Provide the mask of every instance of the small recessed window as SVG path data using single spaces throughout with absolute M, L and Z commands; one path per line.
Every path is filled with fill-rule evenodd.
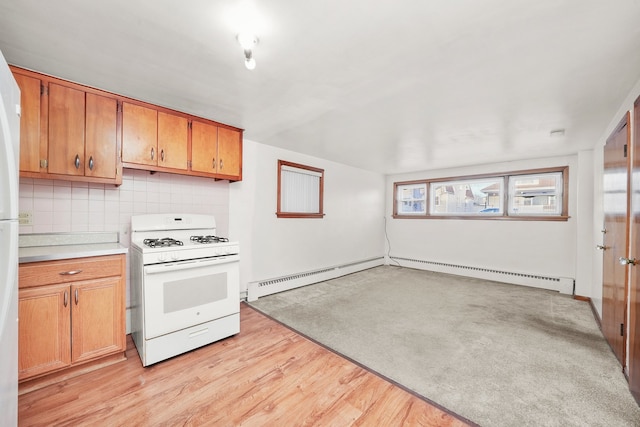
M 323 207 L 324 170 L 310 166 L 279 160 L 278 163 L 278 187 L 277 214 L 278 218 L 321 218 L 324 216 Z

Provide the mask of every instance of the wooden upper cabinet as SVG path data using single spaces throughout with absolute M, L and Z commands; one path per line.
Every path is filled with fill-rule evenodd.
M 85 166 L 84 171 L 86 176 L 102 178 L 116 178 L 118 154 L 117 145 L 117 99 L 88 93 L 86 95 L 86 126 L 85 149 Z
M 226 177 L 238 179 L 241 179 L 242 149 L 242 141 L 240 131 L 220 127 L 218 130 L 218 169 L 217 173 Z
M 195 172 L 213 174 L 223 179 L 240 180 L 241 176 L 242 154 L 242 140 L 240 131 L 193 120 L 192 124 L 191 151 L 191 170 Z
M 95 90 L 87 87 L 12 66 L 11 69 L 21 89 L 21 125 L 20 175 L 25 177 L 121 184 L 121 165 L 119 157 L 118 114 L 118 98 L 105 92 Z
M 19 86 L 21 93 L 20 145 L 20 171 L 40 173 L 40 160 L 46 160 L 46 138 L 44 141 L 41 135 L 42 81 L 37 78 L 13 72 L 14 76 Z M 44 142 L 44 144 L 41 152 L 41 142 Z
M 157 165 L 169 168 L 187 170 L 188 150 L 188 119 L 185 117 L 167 113 L 162 111 L 158 111 L 158 144 L 157 142 L 158 154 Z
M 193 121 L 191 128 L 192 133 L 191 140 L 191 169 L 197 172 L 214 174 L 217 170 L 217 154 L 218 132 L 218 127 L 211 124 L 197 121 Z
M 48 172 L 53 174 L 74 175 L 84 176 L 84 170 L 85 92 L 51 83 L 49 87 L 49 113 Z
M 126 102 L 123 102 L 122 121 L 122 162 L 129 163 L 156 166 L 158 157 L 157 149 L 158 131 L 158 115 L 157 110 Z

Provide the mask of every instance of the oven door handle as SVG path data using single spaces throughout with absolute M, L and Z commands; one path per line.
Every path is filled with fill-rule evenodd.
M 144 272 L 147 274 L 166 273 L 166 272 L 182 270 L 212 266 L 232 262 L 235 260 L 230 257 L 220 257 L 209 261 L 198 260 L 188 261 L 169 263 L 157 265 L 153 265 L 144 267 Z

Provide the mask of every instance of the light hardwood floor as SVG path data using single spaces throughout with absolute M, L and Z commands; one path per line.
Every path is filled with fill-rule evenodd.
M 19 426 L 65 426 L 91 425 L 120 426 L 200 425 L 227 426 L 287 426 L 291 425 L 358 426 L 464 426 L 468 424 L 355 364 L 310 341 L 242 303 L 241 312 L 241 333 L 235 336 L 143 369 L 130 337 L 127 352 L 128 360 L 24 395 L 19 397 Z

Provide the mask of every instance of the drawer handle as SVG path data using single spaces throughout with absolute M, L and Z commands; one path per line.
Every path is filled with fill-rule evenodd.
M 61 272 L 58 274 L 62 275 L 75 275 L 80 273 L 84 270 L 71 270 L 73 271 Z

